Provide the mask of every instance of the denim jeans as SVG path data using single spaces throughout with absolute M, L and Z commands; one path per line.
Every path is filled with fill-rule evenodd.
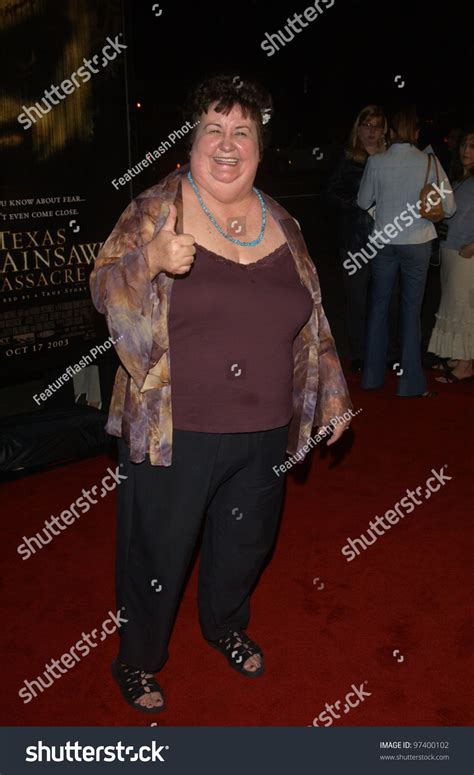
M 369 309 L 370 263 L 362 265 L 352 276 L 343 268 L 342 272 L 345 300 L 345 313 L 346 329 L 349 342 L 349 355 L 351 360 L 363 360 L 366 334 L 367 317 Z M 398 333 L 398 283 L 396 283 L 391 297 L 389 316 L 389 335 L 388 356 L 390 360 L 399 358 Z M 339 254 L 342 265 L 349 252 L 344 248 L 339 248 Z
M 362 383 L 362 388 L 371 389 L 381 387 L 385 379 L 388 340 L 388 316 L 392 291 L 400 269 L 400 324 L 401 354 L 400 361 L 403 372 L 398 379 L 397 395 L 406 396 L 422 394 L 427 390 L 426 380 L 421 363 L 421 332 L 420 315 L 432 246 L 430 241 L 418 244 L 390 245 L 383 247 L 371 262 L 372 279 L 371 284 L 371 296 L 366 338 L 365 359 Z

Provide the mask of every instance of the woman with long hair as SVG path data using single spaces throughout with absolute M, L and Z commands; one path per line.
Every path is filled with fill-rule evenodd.
M 431 242 L 437 236 L 433 222 L 421 216 L 420 193 L 425 183 L 436 184 L 446 217 L 452 216 L 456 208 L 452 191 L 445 172 L 435 157 L 432 164 L 427 154 L 416 148 L 419 132 L 419 124 L 415 109 L 405 109 L 395 114 L 391 120 L 392 144 L 385 154 L 373 156 L 368 160 L 360 186 L 358 202 L 362 208 L 368 209 L 375 205 L 375 228 L 369 238 L 374 254 L 371 264 L 371 290 L 362 386 L 366 389 L 380 388 L 384 383 L 388 342 L 388 312 L 393 288 L 399 273 L 401 285 L 401 367 L 398 379 L 397 395 L 430 397 L 436 394 L 428 391 L 421 361 L 421 332 L 420 315 L 431 251 Z
M 474 126 L 463 134 L 457 156 L 457 164 L 453 167 L 455 181 L 453 187 L 456 204 L 456 214 L 449 220 L 447 237 L 441 247 L 441 300 L 429 345 L 427 349 L 442 358 L 450 358 L 444 366 L 444 373 L 436 381 L 447 383 L 458 383 L 473 379 L 474 340 Z
M 337 168 L 330 181 L 328 189 L 328 200 L 339 209 L 338 240 L 338 251 L 342 264 L 347 260 L 349 252 L 358 252 L 366 246 L 373 222 L 372 216 L 357 205 L 357 195 L 367 159 L 372 155 L 381 153 L 386 150 L 388 127 L 386 117 L 381 107 L 371 104 L 363 108 L 356 117 L 343 155 Z M 343 268 L 346 327 L 348 336 L 352 371 L 358 372 L 362 370 L 370 267 L 366 263 L 363 268 L 354 274 L 350 274 Z

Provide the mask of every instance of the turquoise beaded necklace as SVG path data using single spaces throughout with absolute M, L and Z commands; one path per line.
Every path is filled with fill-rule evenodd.
M 204 212 L 213 225 L 222 236 L 233 243 L 242 246 L 257 246 L 262 240 L 265 232 L 266 224 L 266 206 L 263 197 L 259 190 L 253 187 L 253 190 L 259 199 L 262 210 L 262 224 L 259 236 L 255 239 L 251 241 L 243 241 L 236 239 L 225 232 L 217 222 L 207 208 L 201 196 L 190 171 L 189 170 L 187 177 L 197 197 L 201 207 Z

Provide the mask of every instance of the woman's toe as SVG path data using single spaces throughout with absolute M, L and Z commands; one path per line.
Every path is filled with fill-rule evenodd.
M 140 706 L 148 708 L 158 707 L 163 705 L 163 700 L 162 695 L 158 692 L 151 692 L 143 695 L 136 701 Z
M 254 672 L 261 667 L 261 655 L 254 655 L 248 659 L 244 664 L 244 669 L 250 672 Z

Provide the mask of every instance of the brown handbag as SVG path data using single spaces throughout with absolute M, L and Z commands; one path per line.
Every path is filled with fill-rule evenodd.
M 427 170 L 423 187 L 420 192 L 420 216 L 432 222 L 442 221 L 445 216 L 441 196 L 439 192 L 439 171 L 436 157 L 429 152 Z M 438 191 L 432 183 L 427 183 L 430 172 L 432 157 L 436 172 L 436 182 L 438 187 Z

